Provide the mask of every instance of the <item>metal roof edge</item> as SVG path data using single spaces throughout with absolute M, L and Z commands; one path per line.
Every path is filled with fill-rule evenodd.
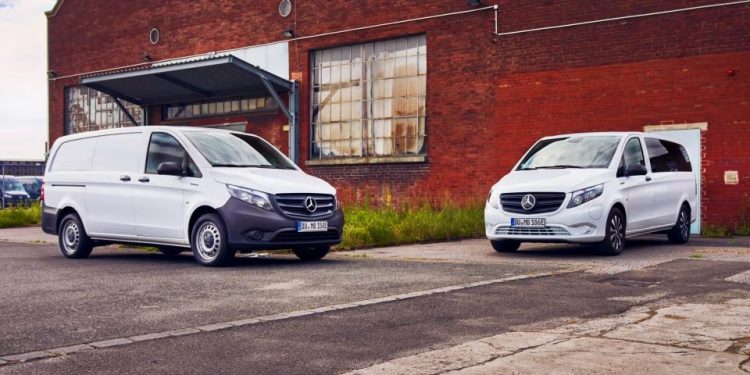
M 57 13 L 65 0 L 57 0 L 52 9 L 49 10 L 44 12 L 47 17 L 54 17 Z

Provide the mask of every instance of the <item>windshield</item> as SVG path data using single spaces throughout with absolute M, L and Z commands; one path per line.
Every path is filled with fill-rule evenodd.
M 3 182 L 2 190 L 8 192 L 25 192 L 25 190 L 21 183 L 16 180 L 6 179 Z
M 184 131 L 187 137 L 213 167 L 248 167 L 282 169 L 296 169 L 293 165 L 285 159 L 283 155 L 272 146 L 258 137 L 250 135 L 224 131 Z
M 575 136 L 564 138 L 557 138 L 542 140 L 535 145 L 521 162 L 517 170 L 550 169 L 579 168 L 607 168 L 612 160 L 620 140 L 619 136 Z

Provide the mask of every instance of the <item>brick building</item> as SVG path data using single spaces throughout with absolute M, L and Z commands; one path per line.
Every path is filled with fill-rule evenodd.
M 285 151 L 293 151 L 302 168 L 335 184 L 343 201 L 384 198 L 482 201 L 491 185 L 511 168 L 524 151 L 539 137 L 566 132 L 619 130 L 676 131 L 691 140 L 700 165 L 702 218 L 704 225 L 735 225 L 743 218 L 750 218 L 750 26 L 750 1 L 695 0 L 619 1 L 579 0 L 437 0 L 428 2 L 280 0 L 230 1 L 60 0 L 48 14 L 50 142 L 67 133 L 134 124 L 227 125 L 261 135 Z M 261 85 L 210 90 L 211 71 L 187 69 L 228 57 L 259 70 L 253 74 L 293 84 L 264 92 Z M 208 83 L 190 80 L 208 73 Z M 172 97 L 159 90 L 174 85 Z

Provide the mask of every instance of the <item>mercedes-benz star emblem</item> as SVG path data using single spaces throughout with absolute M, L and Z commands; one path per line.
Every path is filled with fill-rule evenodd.
M 534 196 L 530 194 L 527 194 L 522 198 L 521 203 L 522 208 L 527 211 L 533 209 L 536 203 L 536 200 Z
M 307 197 L 304 201 L 304 205 L 308 212 L 313 213 L 317 210 L 317 202 L 311 197 Z

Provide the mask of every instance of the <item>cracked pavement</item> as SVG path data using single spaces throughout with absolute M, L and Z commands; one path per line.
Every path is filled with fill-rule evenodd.
M 349 375 L 384 374 L 499 374 L 504 373 L 525 374 L 548 373 L 679 373 L 702 374 L 735 374 L 742 371 L 748 372 L 750 351 L 750 299 L 732 299 L 722 303 L 704 304 L 680 304 L 664 307 L 635 307 L 618 316 L 591 320 L 581 324 L 571 324 L 548 330 L 510 332 L 464 343 L 450 348 L 426 352 L 350 372 Z

